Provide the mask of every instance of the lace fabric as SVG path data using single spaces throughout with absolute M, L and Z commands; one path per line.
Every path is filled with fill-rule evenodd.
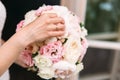
M 9 74 L 9 70 L 7 70 L 0 78 L 0 80 L 10 80 Z

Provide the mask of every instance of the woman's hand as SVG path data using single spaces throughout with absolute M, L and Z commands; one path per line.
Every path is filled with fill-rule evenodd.
M 57 16 L 56 14 L 52 14 L 48 13 L 50 14 L 44 14 L 37 18 L 36 20 L 29 24 L 28 25 L 17 32 L 8 40 L 1 46 L 0 51 L 0 63 L 4 63 L 5 64 L 0 64 L 0 75 L 2 75 L 5 70 L 9 68 L 10 65 L 14 62 L 21 52 L 22 51 L 23 51 L 26 46 L 30 45 L 30 44 L 38 41 L 39 42 L 51 37 L 58 36 L 60 36 L 64 34 L 65 25 L 64 24 L 64 20 L 62 18 L 58 17 Z
M 62 36 L 64 33 L 65 26 L 64 24 L 64 20 L 56 15 L 57 14 L 53 14 L 49 13 L 50 14 L 44 14 L 39 17 L 34 21 L 23 28 L 19 31 L 14 34 L 9 41 L 13 41 L 11 43 L 12 45 L 14 41 L 14 43 L 16 46 L 14 50 L 17 51 L 16 49 L 19 49 L 18 52 L 21 53 L 21 49 L 22 50 L 28 45 L 34 42 L 40 41 L 38 42 L 40 42 L 48 38 L 58 36 Z M 23 59 L 21 55 L 19 55 L 18 58 L 17 57 L 15 63 L 21 66 L 22 67 L 26 68 L 29 66 L 25 64 Z M 17 52 L 12 52 L 15 53 Z M 14 48 L 14 45 L 13 46 Z
M 21 40 L 19 40 L 22 45 L 23 42 L 23 45 L 29 45 L 30 43 L 37 42 L 37 41 L 40 42 L 46 39 L 51 37 L 62 36 L 64 33 L 65 26 L 64 24 L 64 20 L 60 17 L 59 17 L 54 13 L 47 13 L 43 14 L 34 21 L 33 22 L 29 24 L 25 27 L 19 31 L 16 33 L 18 33 L 17 36 L 21 36 L 18 38 Z

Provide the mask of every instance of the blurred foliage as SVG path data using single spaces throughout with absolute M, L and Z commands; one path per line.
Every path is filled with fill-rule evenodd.
M 120 26 L 120 4 L 119 6 L 120 0 L 86 0 L 88 1 L 87 6 L 86 18 L 85 25 L 86 29 L 87 27 L 88 33 L 93 33 L 110 32 L 117 31 Z M 112 66 L 110 65 L 112 65 L 112 61 L 114 54 L 113 55 L 114 51 L 112 50 L 101 49 L 93 48 L 88 48 L 87 53 L 84 58 L 83 61 L 84 65 L 85 65 L 84 69 L 81 73 L 82 76 L 92 74 L 103 72 L 104 74 L 104 72 L 108 72 L 108 73 L 112 71 L 110 70 Z
M 88 0 L 87 9 L 86 15 L 86 19 L 85 24 L 86 22 L 86 28 L 87 28 L 89 33 L 93 33 L 106 32 L 110 32 L 115 31 L 119 28 L 118 27 L 120 20 L 120 4 L 119 6 L 120 0 Z

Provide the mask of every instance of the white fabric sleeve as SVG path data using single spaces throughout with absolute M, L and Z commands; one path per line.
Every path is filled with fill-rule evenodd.
M 6 17 L 6 10 L 4 6 L 0 0 L 0 39 L 1 37 L 2 29 L 3 29 Z M 9 80 L 10 78 L 9 74 L 9 70 L 5 70 L 7 71 L 1 76 L 0 75 L 0 80 Z

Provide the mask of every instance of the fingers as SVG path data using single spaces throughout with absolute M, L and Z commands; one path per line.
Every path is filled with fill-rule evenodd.
M 55 18 L 50 18 L 46 20 L 46 23 L 51 24 L 49 23 L 58 24 L 59 23 L 64 24 L 64 22 L 63 18 L 59 17 L 53 17 Z
M 37 18 L 34 22 L 34 24 L 39 24 L 41 27 L 41 24 L 48 25 L 52 24 L 56 24 L 56 25 L 60 23 L 63 24 L 65 23 L 63 19 L 63 18 L 57 16 L 57 14 L 53 13 L 48 13 L 44 14 Z
M 63 18 L 59 17 L 57 17 L 57 15 L 53 13 L 51 13 L 47 15 L 50 17 L 50 18 L 46 20 L 46 24 L 50 25 L 48 26 L 48 30 L 64 30 L 65 26 L 64 24 L 66 23 L 64 22 Z
M 44 16 L 51 18 L 57 17 L 57 14 L 53 13 L 45 13 L 43 14 L 39 17 Z
M 56 31 L 65 30 L 65 25 L 60 23 L 56 24 L 51 24 L 47 27 L 48 31 Z
M 41 16 L 46 17 L 46 20 L 44 22 L 44 24 L 47 24 L 47 26 L 45 26 L 48 31 L 55 31 L 64 30 L 65 28 L 65 23 L 63 18 L 59 17 L 54 13 L 49 13 L 41 15 Z M 45 19 L 45 18 L 44 17 L 44 19 Z
M 65 31 L 50 31 L 49 33 L 50 37 L 59 37 L 64 35 L 65 33 Z
M 29 25 L 28 25 L 27 29 L 29 34 L 26 35 L 30 35 L 27 37 L 31 37 L 32 35 L 32 39 L 29 39 L 29 43 L 31 40 L 31 43 L 38 41 L 43 41 L 47 39 L 47 38 L 61 36 L 64 34 L 65 30 L 65 23 L 63 19 L 64 18 L 59 17 L 55 14 L 54 13 L 50 13 L 48 14 L 44 14 L 40 16 L 34 21 Z M 30 27 L 32 28 L 29 28 Z
M 55 30 L 57 31 L 61 30 L 65 30 L 65 25 L 60 23 L 59 23 L 57 24 L 56 25 L 56 29 Z
M 56 16 L 56 14 L 52 13 L 54 14 L 48 14 L 48 15 L 50 18 L 46 20 L 46 24 L 48 24 L 48 26 L 46 27 L 48 30 L 49 37 L 55 37 L 64 35 L 65 31 L 65 23 L 63 19 L 63 18 Z
M 64 21 L 63 18 L 57 16 L 57 14 L 53 13 L 46 13 L 42 14 L 39 18 L 44 17 L 46 19 L 46 23 L 50 24 L 51 23 L 63 23 L 64 25 Z
M 53 13 L 47 13 L 49 14 L 44 14 L 50 17 L 51 18 L 57 17 L 57 14 Z

